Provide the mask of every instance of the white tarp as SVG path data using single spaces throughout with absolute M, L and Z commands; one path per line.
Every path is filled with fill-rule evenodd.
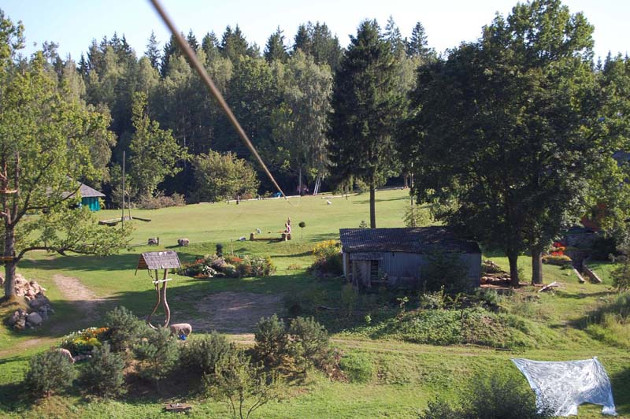
M 604 406 L 602 413 L 609 415 L 616 415 L 610 381 L 604 368 L 596 358 L 585 360 L 558 362 L 535 361 L 524 359 L 512 359 L 516 366 L 525 376 L 536 395 L 537 406 L 541 411 L 545 408 L 550 409 L 553 416 L 562 416 L 577 415 L 579 405 L 583 403 L 591 403 Z

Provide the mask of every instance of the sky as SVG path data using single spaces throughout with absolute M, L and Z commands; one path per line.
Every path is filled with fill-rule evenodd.
M 238 24 L 248 41 L 257 43 L 262 51 L 269 36 L 279 27 L 284 31 L 285 43 L 290 47 L 299 24 L 311 21 L 325 22 L 333 34 L 337 35 L 342 46 L 346 46 L 362 19 L 376 19 L 383 28 L 391 15 L 405 37 L 409 37 L 416 22 L 420 21 L 425 28 L 429 46 L 440 52 L 455 47 L 464 41 L 474 41 L 480 37 L 482 27 L 492 21 L 496 12 L 507 16 L 517 0 L 323 0 L 300 1 L 258 0 L 162 0 L 163 5 L 179 29 L 186 34 L 192 29 L 199 42 L 207 32 L 214 31 L 219 40 L 227 25 L 234 26 Z M 105 35 L 109 38 L 116 32 L 121 38 L 123 34 L 138 56 L 144 53 L 149 35 L 154 31 L 161 46 L 169 39 L 169 33 L 148 0 L 1 0 L 0 9 L 15 22 L 21 20 L 25 26 L 26 46 L 23 54 L 28 55 L 40 48 L 44 40 L 59 43 L 58 53 L 65 59 L 69 54 L 76 62 L 86 52 L 93 39 L 100 41 Z M 572 13 L 581 11 L 594 26 L 595 56 L 604 58 L 609 52 L 626 54 L 630 53 L 627 21 L 630 14 L 630 0 L 563 0 Z

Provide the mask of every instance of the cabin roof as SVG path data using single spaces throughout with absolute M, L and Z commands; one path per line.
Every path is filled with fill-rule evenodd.
M 148 252 L 142 253 L 138 262 L 137 269 L 147 269 L 151 270 L 158 269 L 162 269 L 179 268 L 181 265 L 177 253 L 171 250 L 165 250 L 167 251 Z
M 343 252 L 347 253 L 362 252 L 398 252 L 424 254 L 439 251 L 450 253 L 481 253 L 478 244 L 473 241 L 460 238 L 447 228 L 438 226 L 405 228 L 387 228 L 365 229 L 356 228 L 350 229 L 340 229 L 340 236 Z

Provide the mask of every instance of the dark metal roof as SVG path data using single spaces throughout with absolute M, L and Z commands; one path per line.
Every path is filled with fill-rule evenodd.
M 166 251 L 150 252 L 142 253 L 138 262 L 137 269 L 161 269 L 180 268 L 180 262 L 177 253 L 171 250 Z
M 476 242 L 459 238 L 452 232 L 445 227 L 433 226 L 431 227 L 405 228 L 349 229 L 340 229 L 340 236 L 343 252 L 347 253 L 360 252 L 386 252 L 427 253 L 435 251 L 443 251 L 451 253 L 481 253 L 479 247 Z

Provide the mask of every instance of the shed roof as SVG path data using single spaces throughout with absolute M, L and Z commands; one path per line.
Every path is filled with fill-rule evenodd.
M 180 262 L 177 253 L 171 250 L 166 251 L 150 252 L 142 253 L 138 262 L 137 269 L 161 269 L 180 268 Z
M 478 244 L 473 241 L 459 238 L 451 231 L 444 227 L 434 226 L 430 227 L 407 228 L 347 229 L 340 229 L 340 237 L 343 251 L 347 253 L 362 252 L 385 252 L 428 253 L 439 250 L 451 253 L 481 253 Z
M 82 183 L 80 185 L 80 189 L 79 191 L 82 198 L 95 197 L 105 197 L 105 194 L 102 193 Z

